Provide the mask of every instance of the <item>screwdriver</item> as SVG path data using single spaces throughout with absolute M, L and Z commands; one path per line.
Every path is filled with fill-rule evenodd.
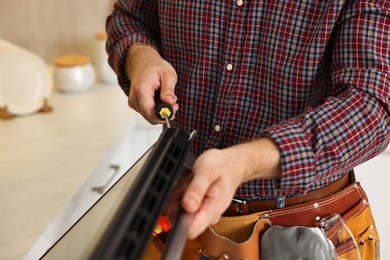
M 156 105 L 155 109 L 155 113 L 157 117 L 161 120 L 165 120 L 167 127 L 170 128 L 171 126 L 169 119 L 171 119 L 173 116 L 174 115 L 172 106 L 169 104 L 162 101 L 160 95 L 160 90 L 157 90 L 155 93 L 154 100 Z

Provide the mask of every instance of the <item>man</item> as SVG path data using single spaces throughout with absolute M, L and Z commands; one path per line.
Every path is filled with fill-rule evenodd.
M 109 62 L 118 75 L 119 82 L 129 99 L 129 106 L 139 112 L 152 124 L 161 123 L 154 115 L 154 92 L 160 88 L 162 100 L 172 105 L 175 111 L 174 125 L 187 131 L 198 130 L 193 146 L 193 153 L 198 156 L 193 168 L 194 177 L 183 198 L 182 205 L 185 210 L 195 214 L 189 235 L 193 240 L 210 225 L 217 223 L 227 209 L 240 202 L 246 205 L 253 201 L 272 201 L 277 209 L 285 208 L 291 198 L 307 196 L 340 181 L 356 166 L 373 157 L 385 149 L 390 139 L 389 108 L 390 92 L 390 2 L 385 0 L 327 1 L 312 0 L 304 1 L 254 1 L 248 0 L 224 1 L 118 0 L 107 22 Z

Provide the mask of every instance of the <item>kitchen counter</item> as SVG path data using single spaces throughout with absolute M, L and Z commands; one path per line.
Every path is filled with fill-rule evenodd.
M 0 259 L 22 259 L 38 239 L 43 232 L 76 192 L 80 186 L 87 178 L 112 144 L 124 130 L 133 123 L 136 113 L 127 107 L 127 99 L 120 88 L 116 86 L 96 85 L 91 91 L 75 94 L 66 94 L 54 92 L 50 100 L 53 110 L 49 113 L 39 113 L 26 116 L 16 117 L 10 120 L 0 120 L 0 231 Z

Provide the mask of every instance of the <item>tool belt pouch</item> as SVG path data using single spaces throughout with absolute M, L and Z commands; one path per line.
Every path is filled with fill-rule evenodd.
M 356 242 L 362 260 L 371 259 L 378 259 L 379 249 L 379 239 L 366 195 L 358 182 L 355 182 L 339 192 L 335 194 L 323 199 L 281 209 L 259 212 L 248 215 L 231 217 L 222 217 L 218 223 L 209 227 L 198 239 L 201 254 L 212 259 L 244 259 L 257 260 L 261 259 L 260 244 L 263 234 L 268 231 L 270 226 L 293 227 L 321 227 L 321 221 L 335 214 L 339 215 L 349 228 L 353 237 Z M 360 259 L 355 257 L 356 251 L 349 248 L 335 247 L 337 257 L 343 259 Z M 339 241 L 345 241 L 344 232 L 335 232 L 332 234 L 327 230 L 327 237 L 337 246 Z M 274 247 L 278 247 L 276 242 Z
M 261 236 L 272 223 L 266 219 L 259 219 L 259 213 L 255 213 L 249 215 L 233 217 L 222 217 L 218 223 L 209 227 L 198 239 L 200 243 L 200 249 L 203 255 L 212 259 L 244 259 L 259 260 L 259 240 Z

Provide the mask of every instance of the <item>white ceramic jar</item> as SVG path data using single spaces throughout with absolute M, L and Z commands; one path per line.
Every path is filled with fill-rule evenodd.
M 117 77 L 112 68 L 109 66 L 108 61 L 108 55 L 106 51 L 106 47 L 107 33 L 103 32 L 101 33 L 96 34 L 96 39 L 94 53 L 94 61 L 96 68 L 97 75 L 99 79 L 103 84 L 116 85 L 117 85 Z
M 54 75 L 55 83 L 59 90 L 64 92 L 71 93 L 81 92 L 90 89 L 94 84 L 96 80 L 94 69 L 88 56 L 75 54 L 77 55 L 66 55 L 60 56 L 56 58 L 54 64 L 55 66 L 54 71 Z

